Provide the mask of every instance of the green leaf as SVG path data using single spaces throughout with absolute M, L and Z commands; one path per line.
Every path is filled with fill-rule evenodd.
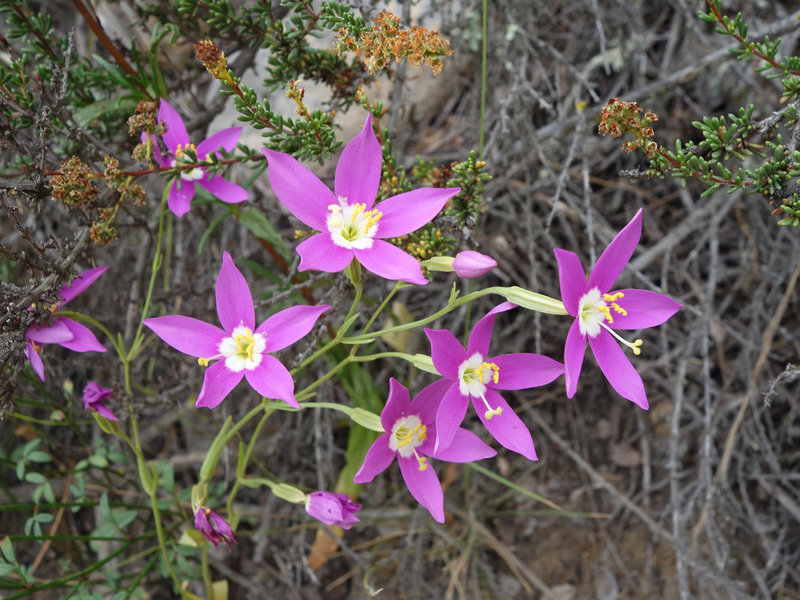
M 3 557 L 6 561 L 13 564 L 16 560 L 11 540 L 7 535 L 0 540 L 0 551 Z

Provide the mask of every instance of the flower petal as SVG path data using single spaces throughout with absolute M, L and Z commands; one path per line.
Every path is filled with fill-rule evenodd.
M 222 265 L 215 286 L 216 306 L 219 319 L 224 330 L 230 333 L 235 328 L 242 324 L 251 330 L 255 329 L 255 315 L 251 292 L 245 279 L 241 273 L 236 267 L 229 253 L 224 251 Z
M 344 270 L 353 260 L 353 251 L 334 244 L 329 233 L 325 231 L 324 233 L 316 234 L 300 243 L 296 249 L 301 259 L 298 271 L 315 270 L 330 273 L 335 273 Z
M 31 325 L 26 332 L 25 337 L 40 344 L 61 343 L 71 340 L 74 335 L 64 322 L 62 318 L 56 318 L 49 325 L 41 327 Z
M 212 409 L 219 405 L 241 380 L 243 376 L 243 372 L 235 372 L 226 368 L 224 360 L 220 360 L 207 367 L 205 372 L 203 385 L 198 396 L 196 403 L 196 407 L 202 407 Z
M 108 420 L 113 421 L 118 421 L 119 419 L 114 415 L 113 411 L 101 403 L 96 403 L 89 408 L 96 411 L 102 416 Z
M 577 255 L 573 252 L 555 248 L 554 252 L 558 265 L 559 279 L 562 301 L 568 313 L 573 316 L 577 316 L 579 308 L 579 303 L 581 298 L 588 290 L 585 272 Z
M 411 494 L 420 504 L 426 508 L 437 522 L 444 523 L 443 492 L 440 483 L 432 466 L 428 464 L 424 470 L 420 470 L 418 460 L 413 457 L 405 458 L 398 456 L 398 460 L 403 477 Z
M 468 356 L 463 347 L 449 330 L 442 329 L 436 330 L 425 328 L 424 332 L 430 342 L 431 348 L 431 358 L 436 369 L 445 379 L 456 380 L 458 377 L 458 370 L 461 363 L 467 360 Z
M 353 250 L 354 255 L 365 268 L 383 278 L 394 281 L 403 281 L 419 285 L 425 285 L 429 282 L 423 275 L 418 261 L 403 251 L 389 243 L 379 239 L 374 239 L 371 249 Z
M 538 460 L 530 432 L 524 424 L 498 392 L 487 388 L 485 395 L 488 402 L 493 409 L 501 408 L 502 412 L 487 419 L 485 415 L 485 406 L 479 398 L 472 398 L 473 403 L 481 420 L 491 434 L 501 445 L 510 450 L 518 453 L 530 460 Z
M 162 98 L 160 101 L 160 106 L 158 116 L 158 122 L 162 124 L 166 125 L 166 130 L 162 137 L 168 149 L 174 154 L 179 145 L 186 145 L 190 143 L 189 137 L 183 121 L 181 117 L 175 109 Z
M 248 200 L 250 197 L 249 193 L 242 187 L 225 179 L 218 174 L 207 179 L 199 181 L 199 184 L 210 193 L 226 203 L 239 203 Z
M 359 470 L 354 477 L 353 481 L 358 484 L 367 483 L 373 480 L 375 476 L 385 470 L 391 463 L 394 459 L 396 454 L 389 446 L 390 433 L 384 433 L 379 436 L 368 450 L 363 463 Z
M 28 359 L 34 372 L 42 381 L 46 380 L 43 363 L 40 355 L 31 342 L 26 342 L 25 351 L 26 356 Z
M 420 391 L 412 401 L 409 410 L 409 414 L 415 414 L 419 417 L 422 424 L 427 425 L 434 423 L 440 405 L 443 397 L 447 391 L 454 383 L 447 379 L 440 379 L 427 386 Z
M 195 183 L 191 181 L 186 181 L 179 178 L 172 182 L 167 201 L 169 209 L 175 214 L 175 216 L 180 218 L 190 210 L 191 201 L 195 193 Z
M 439 451 L 433 454 L 433 458 L 450 462 L 463 463 L 471 462 L 495 456 L 497 452 L 481 440 L 477 435 L 463 428 L 459 428 L 456 433 L 450 446 Z
M 499 379 L 497 385 L 490 381 L 486 385 L 491 388 L 505 390 L 517 390 L 531 388 L 545 385 L 553 381 L 564 373 L 564 365 L 550 357 L 531 353 L 512 353 L 491 358 L 490 362 L 495 363 L 499 368 Z
M 411 414 L 410 409 L 411 404 L 409 392 L 407 388 L 401 384 L 394 378 L 390 376 L 390 389 L 387 401 L 380 415 L 381 423 L 386 432 L 390 432 L 397 420 L 404 416 Z
M 645 410 L 649 408 L 643 381 L 625 353 L 620 347 L 618 343 L 608 332 L 601 330 L 600 334 L 593 338 L 589 338 L 589 343 L 599 366 L 606 378 L 614 389 L 623 397 L 633 402 Z
M 611 287 L 622 272 L 629 261 L 641 236 L 642 230 L 642 209 L 639 209 L 633 218 L 614 238 L 598 259 L 589 277 L 587 290 L 597 286 L 601 293 L 606 293 Z
M 436 441 L 434 447 L 434 454 L 450 446 L 453 440 L 457 431 L 463 420 L 469 405 L 469 399 L 461 394 L 457 383 L 452 383 L 450 388 L 447 390 L 442 398 L 436 417 Z
M 221 146 L 226 152 L 231 152 L 235 147 L 243 127 L 232 127 L 218 131 L 207 138 L 196 146 L 196 154 L 200 160 L 205 160 L 208 155 L 213 153 L 220 157 L 221 155 L 218 151 Z
M 288 370 L 279 360 L 267 354 L 263 354 L 261 362 L 256 369 L 243 371 L 248 382 L 258 393 L 267 398 L 281 400 L 295 408 L 301 408 L 294 396 L 294 382 Z
M 271 186 L 278 199 L 286 208 L 289 212 L 306 225 L 318 231 L 327 231 L 326 223 L 328 212 L 328 206 L 338 203 L 336 197 L 320 179 L 298 161 L 287 154 L 261 148 L 268 161 L 268 178 Z
M 179 315 L 172 315 L 145 319 L 143 323 L 168 345 L 182 353 L 199 358 L 212 358 L 219 353 L 218 346 L 222 339 L 227 335 L 225 331 L 211 324 L 190 317 Z
M 566 339 L 564 355 L 565 377 L 566 389 L 568 398 L 572 398 L 576 392 L 584 357 L 586 346 L 586 337 L 581 334 L 578 320 L 576 319 L 571 326 Z
M 623 293 L 620 303 L 627 311 L 627 315 L 623 315 L 613 312 L 613 323 L 609 326 L 614 329 L 625 330 L 641 329 L 660 325 L 666 321 L 682 307 L 679 303 L 660 293 L 648 290 L 632 289 L 623 289 L 610 293 L 614 294 Z
M 84 271 L 68 285 L 61 288 L 58 294 L 64 299 L 61 303 L 62 306 L 92 285 L 108 268 L 107 266 L 99 266 Z
M 497 314 L 516 308 L 516 306 L 510 302 L 504 302 L 491 310 L 477 322 L 470 335 L 467 347 L 467 356 L 471 356 L 477 352 L 485 359 L 488 355 L 491 339 L 493 327 Z
M 381 177 L 382 155 L 381 148 L 374 133 L 372 126 L 372 116 L 368 114 L 364 126 L 359 134 L 346 145 L 338 161 L 335 173 L 335 183 L 334 187 L 336 196 L 347 198 L 350 205 L 357 203 L 365 203 L 367 210 L 371 209 L 375 201 Z
M 452 266 L 457 276 L 467 279 L 480 277 L 497 267 L 497 262 L 491 257 L 475 251 L 467 250 L 458 253 L 454 258 Z
M 321 314 L 331 307 L 327 305 L 319 305 L 311 306 L 299 305 L 282 310 L 266 319 L 255 331 L 263 334 L 267 337 L 265 349 L 266 352 L 276 352 L 292 344 L 303 337 L 311 331 Z
M 72 339 L 58 343 L 63 347 L 76 352 L 86 352 L 90 351 L 97 352 L 107 352 L 106 348 L 99 342 L 93 332 L 85 326 L 69 318 L 63 317 L 61 320 L 69 329 L 72 334 Z
M 410 233 L 432 221 L 444 207 L 448 200 L 460 192 L 460 188 L 438 188 L 426 187 L 403 193 L 387 199 L 374 206 L 383 214 L 378 223 L 376 236 L 382 238 L 398 237 Z

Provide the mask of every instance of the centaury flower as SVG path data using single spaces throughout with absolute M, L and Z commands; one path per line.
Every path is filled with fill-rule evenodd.
M 173 167 L 196 162 L 205 162 L 211 154 L 221 156 L 218 150 L 222 147 L 227 153 L 235 149 L 242 127 L 226 128 L 212 135 L 195 146 L 191 143 L 184 123 L 177 111 L 161 98 L 158 116 L 159 123 L 167 126 L 162 138 L 170 156 L 163 156 L 157 144 L 153 144 L 153 158 L 161 167 Z M 191 201 L 195 193 L 195 184 L 199 185 L 226 203 L 238 203 L 249 199 L 249 193 L 240 186 L 230 182 L 218 175 L 209 175 L 204 167 L 199 166 L 192 169 L 182 170 L 180 176 L 173 181 L 168 195 L 168 207 L 179 218 L 190 210 Z M 142 141 L 146 142 L 146 134 L 143 134 Z
M 429 463 L 427 456 L 450 462 L 465 463 L 492 457 L 497 453 L 471 432 L 457 427 L 449 447 L 434 452 L 435 424 L 436 412 L 447 382 L 438 381 L 424 388 L 411 402 L 408 389 L 391 377 L 389 398 L 381 414 L 381 423 L 385 432 L 378 437 L 367 452 L 364 462 L 354 478 L 354 483 L 367 483 L 384 470 L 397 458 L 402 475 L 412 496 L 429 511 L 435 520 L 444 523 L 443 493 L 439 480 Z
M 568 333 L 565 346 L 565 377 L 568 398 L 575 394 L 585 352 L 587 339 L 601 370 L 611 385 L 620 395 L 645 409 L 649 407 L 642 379 L 618 343 L 628 346 L 636 356 L 641 352 L 642 339 L 628 342 L 618 334 L 617 330 L 637 330 L 662 324 L 680 309 L 681 305 L 663 294 L 648 290 L 626 289 L 610 291 L 612 286 L 630 259 L 641 236 L 642 226 L 642 209 L 633 218 L 611 242 L 599 258 L 587 279 L 579 258 L 575 253 L 560 249 L 554 250 L 558 266 L 562 301 L 568 313 L 576 318 Z
M 551 358 L 534 353 L 512 353 L 489 358 L 488 354 L 494 322 L 497 315 L 517 306 L 509 302 L 503 302 L 488 313 L 473 327 L 466 350 L 450 331 L 424 329 L 431 345 L 431 358 L 436 369 L 443 377 L 446 384 L 436 418 L 436 448 L 447 448 L 462 421 L 471 400 L 481 420 L 492 435 L 501 445 L 532 460 L 537 458 L 530 432 L 504 399 L 496 390 L 517 390 L 541 386 L 551 382 L 564 372 L 564 366 Z
M 354 258 L 367 269 L 384 278 L 423 285 L 427 283 L 417 260 L 383 239 L 406 235 L 431 221 L 441 210 L 447 201 L 459 192 L 459 188 L 421 188 L 392 197 L 374 205 L 380 183 L 382 158 L 381 148 L 372 129 L 372 119 L 369 115 L 362 130 L 345 148 L 336 167 L 333 192 L 309 170 L 290 155 L 262 148 L 268 160 L 268 177 L 276 196 L 297 219 L 318 232 L 298 245 L 297 250 L 301 258 L 299 270 L 316 270 L 332 273 L 344 270 Z
M 462 278 L 468 279 L 483 276 L 497 266 L 497 262 L 491 257 L 475 251 L 467 250 L 458 253 L 455 257 L 452 265 L 457 275 Z
M 198 358 L 198 363 L 207 367 L 202 388 L 197 398 L 196 407 L 215 408 L 244 377 L 257 392 L 265 397 L 282 400 L 294 407 L 300 408 L 294 396 L 294 382 L 286 367 L 269 353 L 279 351 L 305 336 L 313 327 L 320 315 L 328 309 L 329 305 L 307 306 L 299 305 L 285 309 L 271 316 L 256 328 L 254 307 L 250 290 L 242 274 L 235 266 L 229 254 L 225 251 L 221 269 L 215 285 L 217 312 L 222 328 L 187 316 L 175 315 L 146 319 L 144 323 L 166 343 L 181 352 Z
M 195 510 L 194 517 L 195 528 L 203 534 L 216 548 L 220 542 L 225 542 L 231 550 L 232 549 L 231 542 L 238 543 L 230 525 L 224 518 L 212 510 L 201 505 Z
M 84 387 L 82 399 L 85 410 L 93 410 L 108 420 L 117 421 L 118 419 L 109 408 L 104 405 L 104 401 L 113 394 L 113 390 L 109 388 L 100 387 L 95 381 L 91 381 Z
M 41 380 L 45 381 L 44 366 L 40 355 L 43 345 L 53 343 L 77 352 L 105 352 L 106 348 L 102 346 L 93 333 L 88 328 L 72 319 L 58 315 L 58 309 L 63 306 L 94 283 L 106 270 L 108 266 L 101 266 L 84 271 L 70 284 L 62 287 L 58 293 L 64 300 L 49 307 L 52 313 L 50 324 L 40 326 L 35 324 L 30 326 L 25 335 L 27 339 L 25 352 L 33 370 Z
M 363 506 L 352 501 L 346 494 L 323 491 L 315 491 L 306 496 L 305 509 L 307 513 L 324 524 L 338 526 L 344 529 L 349 529 L 360 520 L 355 515 Z

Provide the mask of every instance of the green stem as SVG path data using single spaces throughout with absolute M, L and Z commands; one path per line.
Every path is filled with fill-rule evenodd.
M 479 159 L 483 160 L 484 151 L 485 121 L 485 112 L 487 84 L 488 41 L 488 4 L 487 0 L 482 0 L 482 43 L 481 66 L 481 84 L 479 138 Z
M 226 503 L 227 515 L 233 515 L 233 503 L 236 495 L 241 484 L 241 479 L 245 476 L 247 469 L 247 465 L 253 452 L 255 444 L 260 434 L 268 419 L 275 410 L 268 406 L 267 402 L 263 400 L 261 408 L 265 411 L 258 423 L 252 435 L 244 453 L 237 464 L 237 477 L 228 495 L 228 499 Z
M 362 335 L 366 333 L 383 310 L 388 304 L 392 297 L 401 289 L 408 286 L 400 281 L 398 281 L 383 301 L 378 307 L 367 323 L 362 331 Z
M 214 596 L 213 586 L 210 574 L 208 555 L 208 545 L 206 544 L 202 547 L 201 560 L 201 565 L 202 575 L 207 596 L 209 600 L 215 600 L 215 594 Z

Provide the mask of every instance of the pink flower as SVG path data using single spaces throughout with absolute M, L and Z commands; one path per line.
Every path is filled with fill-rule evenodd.
M 85 410 L 93 410 L 97 412 L 102 416 L 109 420 L 118 421 L 118 418 L 102 402 L 114 394 L 112 389 L 100 387 L 95 381 L 91 381 L 84 387 L 82 400 Z
M 169 345 L 181 352 L 198 358 L 198 363 L 207 367 L 202 388 L 197 398 L 196 407 L 215 408 L 244 377 L 258 393 L 268 398 L 279 399 L 296 408 L 300 408 L 294 396 L 294 383 L 286 367 L 269 353 L 279 351 L 305 336 L 313 327 L 319 316 L 328 309 L 328 305 L 290 307 L 271 316 L 256 328 L 254 307 L 250 290 L 242 274 L 235 266 L 229 254 L 225 251 L 221 269 L 215 285 L 217 312 L 223 328 L 186 316 L 176 315 L 145 319 L 144 324 Z
M 370 114 L 361 132 L 344 149 L 337 165 L 333 192 L 305 167 L 290 155 L 261 148 L 268 161 L 268 177 L 276 196 L 293 215 L 307 226 L 320 232 L 299 244 L 297 250 L 301 258 L 299 270 L 316 270 L 332 273 L 342 271 L 355 259 L 373 273 L 390 280 L 400 280 L 421 285 L 427 284 L 417 260 L 383 239 L 405 235 L 425 225 L 439 213 L 447 201 L 459 192 L 460 188 L 423 188 L 400 194 L 374 205 L 380 183 L 382 158 L 381 148 L 374 134 Z
M 430 342 L 432 362 L 444 379 L 443 396 L 436 417 L 436 448 L 447 448 L 464 417 L 471 400 L 481 420 L 492 435 L 501 445 L 532 460 L 537 458 L 530 432 L 504 399 L 496 390 L 518 390 L 540 386 L 551 382 L 563 373 L 564 365 L 548 357 L 530 353 L 511 353 L 489 358 L 488 353 L 496 315 L 516 307 L 511 302 L 504 302 L 493 309 L 478 322 L 471 333 L 466 350 L 450 331 L 424 329 Z
M 226 128 L 210 136 L 196 146 L 190 142 L 187 130 L 181 117 L 165 100 L 161 98 L 158 119 L 160 124 L 165 124 L 167 129 L 162 136 L 163 141 L 171 156 L 163 156 L 157 144 L 153 144 L 153 158 L 161 167 L 172 167 L 206 161 L 211 154 L 222 157 L 218 150 L 221 146 L 226 152 L 231 152 L 235 147 L 241 132 L 241 127 Z M 179 176 L 172 182 L 168 198 L 168 207 L 179 218 L 190 210 L 191 201 L 195 193 L 195 184 L 199 184 L 210 193 L 226 203 L 238 203 L 249 199 L 249 194 L 245 189 L 216 175 L 209 175 L 204 167 L 197 167 L 190 170 L 182 170 Z M 187 155 L 187 151 L 193 152 L 197 160 Z M 146 142 L 146 134 L 142 135 L 142 142 Z
M 354 502 L 344 493 L 333 493 L 325 491 L 315 491 L 308 495 L 306 499 L 305 508 L 307 513 L 324 524 L 338 526 L 344 529 L 349 529 L 360 520 L 354 515 L 361 509 L 361 505 Z
M 609 291 L 631 257 L 641 235 L 642 227 L 642 209 L 633 218 L 611 242 L 599 258 L 588 279 L 576 253 L 559 249 L 554 250 L 558 266 L 562 300 L 568 313 L 576 318 L 568 333 L 565 346 L 565 370 L 567 394 L 570 398 L 575 395 L 582 366 L 587 339 L 601 370 L 611 385 L 619 394 L 645 409 L 649 407 L 642 379 L 617 343 L 627 345 L 637 356 L 641 351 L 641 338 L 631 343 L 625 340 L 615 331 L 641 329 L 662 324 L 681 308 L 680 304 L 662 294 L 648 290 L 628 289 Z
M 367 452 L 364 462 L 354 478 L 354 483 L 367 483 L 384 470 L 397 458 L 403 478 L 413 497 L 428 510 L 436 521 L 444 522 L 443 494 L 440 482 L 428 461 L 427 456 L 450 462 L 466 463 L 494 456 L 496 452 L 471 432 L 457 427 L 449 446 L 434 453 L 435 425 L 436 412 L 447 382 L 438 381 L 426 387 L 411 402 L 408 389 L 391 377 L 389 398 L 381 414 L 381 422 L 385 432 L 378 437 Z
M 219 543 L 224 541 L 228 546 L 232 550 L 231 542 L 238 543 L 234 535 L 232 528 L 226 520 L 212 510 L 202 506 L 196 509 L 194 516 L 194 520 L 195 528 L 201 532 L 205 537 L 217 547 Z
M 455 256 L 453 263 L 453 267 L 457 275 L 462 278 L 476 278 L 484 275 L 497 266 L 497 261 L 488 256 L 478 252 L 469 250 L 460 252 Z
M 106 352 L 106 348 L 102 346 L 93 333 L 88 328 L 72 319 L 58 315 L 58 309 L 63 306 L 94 283 L 106 270 L 108 266 L 101 266 L 84 271 L 70 284 L 62 287 L 58 293 L 64 300 L 51 306 L 52 315 L 50 324 L 41 326 L 34 324 L 29 327 L 25 335 L 27 339 L 25 352 L 33 370 L 41 380 L 45 382 L 44 366 L 40 355 L 43 344 L 53 343 L 77 352 Z

